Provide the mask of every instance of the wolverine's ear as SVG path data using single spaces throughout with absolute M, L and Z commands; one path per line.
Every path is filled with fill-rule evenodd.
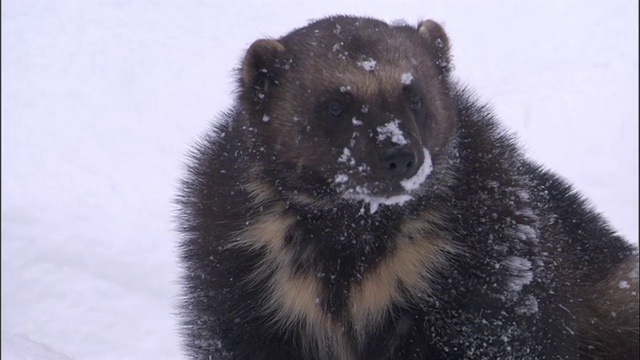
M 268 87 L 274 82 L 275 75 L 284 62 L 282 58 L 286 48 L 279 42 L 275 40 L 265 39 L 261 39 L 254 42 L 249 48 L 242 63 L 241 76 L 242 84 L 244 88 L 257 94 L 262 94 L 262 97 L 268 91 Z
M 426 39 L 428 50 L 436 56 L 436 63 L 441 68 L 444 73 L 449 73 L 452 67 L 450 51 L 450 46 L 448 37 L 441 25 L 432 20 L 424 20 L 418 27 L 418 31 L 421 36 Z

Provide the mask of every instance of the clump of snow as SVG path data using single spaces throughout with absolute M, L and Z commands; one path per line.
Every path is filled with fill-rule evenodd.
M 516 313 L 522 315 L 530 315 L 534 314 L 538 312 L 538 303 L 537 299 L 533 296 L 532 295 L 528 295 L 524 301 L 524 304 L 523 304 L 515 309 Z
M 374 71 L 376 67 L 377 63 L 374 59 L 370 58 L 369 59 L 364 61 L 358 62 L 358 66 L 360 66 L 364 68 L 365 70 L 370 71 Z
M 356 117 L 353 117 L 352 120 L 352 122 L 354 126 L 358 126 L 363 125 L 363 123 L 360 119 L 359 121 Z
M 630 284 L 626 281 L 622 280 L 624 281 L 620 281 L 618 285 L 620 289 L 625 289 L 630 288 Z
M 517 227 L 517 235 L 520 240 L 527 240 L 532 242 L 537 243 L 538 241 L 537 233 L 531 226 L 522 224 L 518 224 Z
M 440 59 L 436 61 L 436 65 L 440 67 L 444 67 L 443 68 L 448 66 L 448 62 L 445 61 L 441 59 Z
M 437 40 L 436 38 L 435 44 L 436 46 L 441 48 L 444 47 L 444 43 L 442 39 L 438 38 Z
M 270 117 L 268 115 L 264 114 L 262 118 L 263 123 L 264 122 L 268 122 L 270 119 Z
M 349 191 L 343 195 L 343 198 L 363 201 L 369 205 L 370 210 L 370 214 L 374 214 L 382 204 L 387 205 L 401 205 L 413 198 L 410 194 L 405 194 L 387 197 L 378 196 L 371 194 L 369 190 L 366 188 L 358 186 L 355 190 Z
M 349 86 L 341 86 L 340 88 L 340 92 L 343 93 L 349 92 L 351 89 L 351 87 Z
M 382 141 L 388 137 L 390 137 L 392 142 L 399 145 L 405 145 L 409 143 L 407 139 L 404 136 L 403 132 L 399 128 L 400 120 L 394 118 L 394 120 L 382 126 L 377 127 L 376 129 L 378 133 L 377 140 Z
M 413 75 L 410 73 L 403 73 L 401 76 L 401 83 L 407 85 L 411 84 L 411 83 L 413 79 Z
M 533 279 L 532 263 L 528 260 L 521 257 L 515 256 L 509 256 L 501 263 L 505 265 L 512 276 L 509 281 L 508 285 L 509 289 L 516 292 L 521 290 L 524 286 L 530 284 Z
M 369 106 L 370 105 L 362 105 L 361 110 L 361 112 L 366 114 L 367 112 L 368 114 Z
M 333 31 L 334 34 L 339 35 L 341 32 L 341 26 L 338 24 L 336 24 L 336 28 Z
M 535 220 L 537 220 L 537 217 L 532 208 L 528 207 L 526 207 L 521 209 L 515 210 L 515 213 L 518 215 L 522 215 L 528 218 Z
M 353 132 L 350 141 L 350 146 L 352 149 L 355 145 L 356 141 L 356 139 L 359 135 L 359 133 L 357 132 Z M 356 125 L 362 125 L 362 122 L 354 118 L 354 120 L 353 124 Z M 359 124 L 355 123 L 357 122 L 361 123 Z
M 371 172 L 371 171 L 370 167 L 366 164 L 361 164 L 358 168 L 359 172 L 365 174 Z
M 339 158 L 338 157 L 338 162 L 341 163 L 345 163 L 349 165 L 350 166 L 354 166 L 355 164 L 355 160 L 352 156 L 351 152 L 348 148 L 344 147 L 343 152 Z
M 517 195 L 524 201 L 529 201 L 530 199 L 530 195 L 528 191 L 524 189 L 520 189 L 517 191 Z
M 424 159 L 422 164 L 418 171 L 415 175 L 410 178 L 400 181 L 400 183 L 406 191 L 411 191 L 416 189 L 424 182 L 426 178 L 431 172 L 433 170 L 431 157 L 429 151 L 425 148 L 423 148 L 424 155 Z
M 334 178 L 334 183 L 339 184 L 347 182 L 349 178 L 349 176 L 345 174 L 337 174 Z

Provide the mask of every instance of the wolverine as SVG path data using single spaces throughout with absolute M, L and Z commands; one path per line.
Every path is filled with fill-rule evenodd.
M 315 21 L 278 39 L 259 39 L 249 47 L 238 70 L 236 100 L 193 149 L 177 198 L 183 290 L 180 311 L 185 352 L 193 359 L 301 360 L 464 359 L 638 359 L 638 250 L 621 237 L 567 181 L 525 157 L 512 136 L 503 129 L 490 109 L 454 78 L 449 38 L 439 23 L 427 19 L 416 26 L 392 25 L 367 17 L 334 16 Z

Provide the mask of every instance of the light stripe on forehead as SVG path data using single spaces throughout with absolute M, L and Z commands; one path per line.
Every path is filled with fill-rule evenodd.
M 404 86 L 411 81 L 415 75 L 412 71 L 410 66 L 401 66 L 395 65 L 393 66 L 377 63 L 371 72 L 363 68 L 346 68 L 336 69 L 336 76 L 327 76 L 326 85 L 340 90 L 349 92 L 357 98 L 368 99 L 372 99 L 380 95 L 387 97 L 394 97 L 400 94 Z

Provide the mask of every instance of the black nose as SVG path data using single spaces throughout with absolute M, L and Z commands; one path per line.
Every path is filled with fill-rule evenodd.
M 417 170 L 416 163 L 416 154 L 408 147 L 402 146 L 400 147 L 394 147 L 383 152 L 381 160 L 384 167 L 392 177 L 403 178 L 407 178 L 415 174 Z

